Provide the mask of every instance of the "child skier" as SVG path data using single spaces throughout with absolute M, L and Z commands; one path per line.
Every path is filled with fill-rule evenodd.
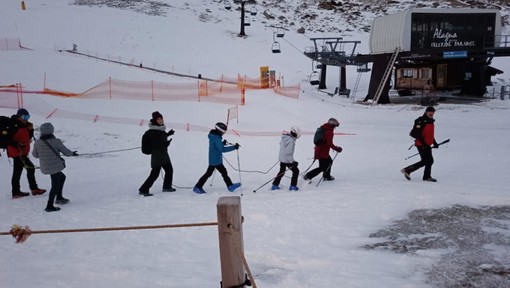
M 292 173 L 291 183 L 289 187 L 289 191 L 296 191 L 300 189 L 297 186 L 298 177 L 299 175 L 298 162 L 294 160 L 293 154 L 294 154 L 296 140 L 301 136 L 301 131 L 298 127 L 294 126 L 291 129 L 290 133 L 284 132 L 282 135 L 280 143 L 279 162 L 280 160 L 280 169 L 272 184 L 271 190 L 276 190 L 280 189 L 279 184 L 287 169 L 291 169 Z
M 222 142 L 222 135 L 226 133 L 227 127 L 223 122 L 219 122 L 215 124 L 215 129 L 212 129 L 208 135 L 209 141 L 209 165 L 205 173 L 198 181 L 194 187 L 193 192 L 200 194 L 204 194 L 207 192 L 203 190 L 203 186 L 209 177 L 211 176 L 215 169 L 219 171 L 222 176 L 225 183 L 229 191 L 232 192 L 241 186 L 241 183 L 233 183 L 228 175 L 227 171 L 222 162 L 222 153 L 231 151 L 239 149 L 240 145 L 237 143 L 233 145 L 226 146 L 227 143 L 224 139 Z

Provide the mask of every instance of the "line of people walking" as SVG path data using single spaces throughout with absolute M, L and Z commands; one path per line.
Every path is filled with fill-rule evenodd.
M 32 156 L 39 158 L 41 173 L 51 176 L 51 187 L 45 211 L 52 212 L 61 210 L 53 204 L 64 205 L 70 202 L 63 195 L 63 188 L 66 177 L 62 172 L 65 167 L 65 161 L 61 156 L 78 156 L 77 151 L 72 151 L 65 146 L 60 139 L 55 137 L 53 124 L 47 122 L 40 125 L 40 138 L 35 141 Z M 176 192 L 173 183 L 173 168 L 168 150 L 172 140 L 167 138 L 175 134 L 174 129 L 167 130 L 163 116 L 160 112 L 154 111 L 149 124 L 149 128 L 142 138 L 142 152 L 151 155 L 151 172 L 138 190 L 139 194 L 146 197 L 154 195 L 149 191 L 159 176 L 162 168 L 165 172 L 162 192 Z M 23 192 L 20 188 L 20 180 L 23 169 L 27 171 L 27 177 L 32 195 L 43 195 L 47 190 L 39 188 L 35 178 L 35 167 L 29 158 L 30 144 L 34 136 L 33 124 L 29 122 L 30 114 L 26 109 L 21 108 L 10 118 L 13 122 L 15 127 L 15 133 L 9 141 L 7 149 L 8 157 L 13 158 L 13 170 L 11 182 L 13 199 L 29 196 L 30 192 Z M 222 138 L 229 128 L 223 123 L 218 121 L 208 134 L 209 146 L 208 166 L 206 170 L 193 187 L 192 191 L 198 194 L 206 194 L 203 186 L 216 169 L 221 175 L 229 192 L 233 192 L 243 185 L 238 182 L 234 183 L 229 176 L 227 170 L 223 164 L 223 153 L 239 150 L 241 146 L 237 143 L 231 144 Z M 401 172 L 407 180 L 411 180 L 411 173 L 425 166 L 423 177 L 423 181 L 436 182 L 437 180 L 431 176 L 431 169 L 434 161 L 432 155 L 431 148 L 439 148 L 434 136 L 434 106 L 426 107 L 424 114 L 416 119 L 410 134 L 414 138 L 421 160 L 402 169 Z M 333 160 L 330 155 L 330 149 L 340 154 L 343 149 L 333 143 L 334 131 L 340 124 L 336 118 L 331 118 L 320 127 L 321 135 L 316 133 L 314 141 L 314 162 L 318 160 L 318 167 L 306 172 L 302 178 L 306 181 L 310 181 L 315 177 L 322 173 L 321 180 L 328 181 L 336 180 L 331 174 Z M 281 190 L 280 185 L 283 177 L 289 169 L 292 173 L 288 190 L 293 191 L 299 190 L 298 183 L 299 171 L 298 164 L 294 157 L 295 145 L 302 133 L 299 127 L 293 125 L 288 132 L 282 133 L 278 158 L 280 166 L 277 174 L 272 180 L 271 190 Z

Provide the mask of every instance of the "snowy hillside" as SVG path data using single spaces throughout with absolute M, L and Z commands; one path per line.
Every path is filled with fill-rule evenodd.
M 25 106 L 30 108 L 37 135 L 41 124 L 48 121 L 55 125 L 55 135 L 82 156 L 66 159 L 64 196 L 72 201 L 53 214 L 44 211 L 48 194 L 11 199 L 12 158 L 0 157 L 0 232 L 8 232 L 13 224 L 28 225 L 34 231 L 47 230 L 216 222 L 216 203 L 221 196 L 241 196 L 245 255 L 257 287 L 510 287 L 510 205 L 508 169 L 510 141 L 508 124 L 509 100 L 490 99 L 470 104 L 443 102 L 436 107 L 436 140 L 452 139 L 450 143 L 433 151 L 435 160 L 432 172 L 438 183 L 422 182 L 422 169 L 412 174 L 408 182 L 399 170 L 419 159 L 403 160 L 416 152 L 408 135 L 414 119 L 423 114 L 424 108 L 414 103 L 372 106 L 356 104 L 354 100 L 320 93 L 307 82 L 313 67 L 302 53 L 311 43 L 308 37 L 348 35 L 349 39 L 362 41 L 360 52 L 367 52 L 369 19 L 389 9 L 356 13 L 350 13 L 353 25 L 334 15 L 352 3 L 326 10 L 313 1 L 257 1 L 257 16 L 250 16 L 251 25 L 246 28 L 247 37 L 238 37 L 240 14 L 233 0 L 229 11 L 223 1 L 103 1 L 29 0 L 23 12 L 18 1 L 0 2 L 0 39 L 20 39 L 22 46 L 32 49 L 0 51 L 0 86 L 22 83 Z M 216 226 L 171 229 L 48 234 L 33 234 L 24 244 L 15 244 L 12 236 L 0 236 L 0 287 L 220 287 L 221 276 Z M 160 101 L 113 99 L 67 98 L 33 93 L 45 88 L 79 94 L 110 78 L 143 83 L 150 81 L 175 85 L 197 83 L 195 78 L 173 76 L 139 68 L 144 67 L 216 79 L 241 76 L 258 77 L 260 66 L 270 66 L 288 86 L 300 84 L 299 99 L 281 96 L 269 89 L 247 90 L 245 105 L 239 105 L 239 118 L 231 121 L 225 139 L 241 145 L 240 150 L 224 154 L 224 163 L 233 182 L 242 182 L 242 188 L 231 194 L 218 173 L 206 182 L 206 194 L 194 194 L 191 189 L 207 168 L 208 148 L 207 132 L 219 121 L 225 122 L 230 104 L 201 101 Z M 294 156 L 302 172 L 318 165 L 313 160 L 312 132 L 332 116 L 341 122 L 333 142 L 344 149 L 336 158 L 331 171 L 336 180 L 320 182 L 317 176 L 311 184 L 299 177 L 299 191 L 289 192 L 290 171 L 282 181 L 279 191 L 270 191 L 270 184 L 252 192 L 277 174 L 279 133 L 295 125 L 307 133 L 297 140 Z M 176 131 L 168 151 L 173 164 L 175 193 L 162 193 L 162 175 L 151 189 L 154 197 L 141 197 L 137 190 L 150 172 L 150 158 L 139 151 L 140 139 L 147 127 L 129 121 L 147 121 L 155 110 L 162 112 L 168 128 Z M 285 22 L 285 37 L 280 40 L 282 54 L 271 53 L 274 28 Z M 58 51 L 72 49 L 75 43 L 79 52 L 134 64 L 127 66 Z M 50 177 L 35 171 L 40 188 L 50 189 Z M 338 74 L 332 69 L 327 82 L 329 90 L 338 85 Z M 505 71 L 510 59 L 497 58 L 493 66 Z M 369 75 L 362 76 L 359 95 L 366 93 Z M 0 103 L 7 103 L 16 95 L 0 92 Z M 14 115 L 16 107 L 0 107 L 1 115 Z M 353 86 L 357 75 L 349 69 L 348 86 Z M 20 182 L 24 191 L 29 190 L 25 171 Z M 125 3 L 125 8 L 110 7 L 112 3 Z M 400 1 L 395 10 L 412 2 Z M 320 25 L 310 24 L 312 18 L 319 19 Z M 370 4 L 359 1 L 358 8 Z M 51 113 L 53 108 L 67 113 Z M 296 33 L 303 26 L 306 34 Z

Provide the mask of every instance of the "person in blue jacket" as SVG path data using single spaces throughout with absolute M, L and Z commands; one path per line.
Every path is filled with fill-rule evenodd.
M 233 183 L 228 175 L 227 171 L 222 162 L 222 153 L 231 151 L 239 149 L 240 145 L 237 143 L 233 145 L 227 145 L 227 141 L 225 140 L 222 141 L 222 135 L 226 133 L 227 127 L 223 122 L 219 122 L 215 124 L 215 129 L 212 129 L 208 135 L 209 143 L 209 165 L 206 172 L 198 181 L 194 187 L 193 192 L 200 194 L 205 194 L 203 187 L 207 180 L 213 173 L 215 169 L 219 171 L 222 176 L 225 183 L 229 191 L 232 192 L 241 186 L 241 183 Z

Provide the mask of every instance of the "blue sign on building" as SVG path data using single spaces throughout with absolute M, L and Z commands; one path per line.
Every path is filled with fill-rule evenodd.
M 443 58 L 466 58 L 468 54 L 468 52 L 466 51 L 444 51 L 443 54 Z

